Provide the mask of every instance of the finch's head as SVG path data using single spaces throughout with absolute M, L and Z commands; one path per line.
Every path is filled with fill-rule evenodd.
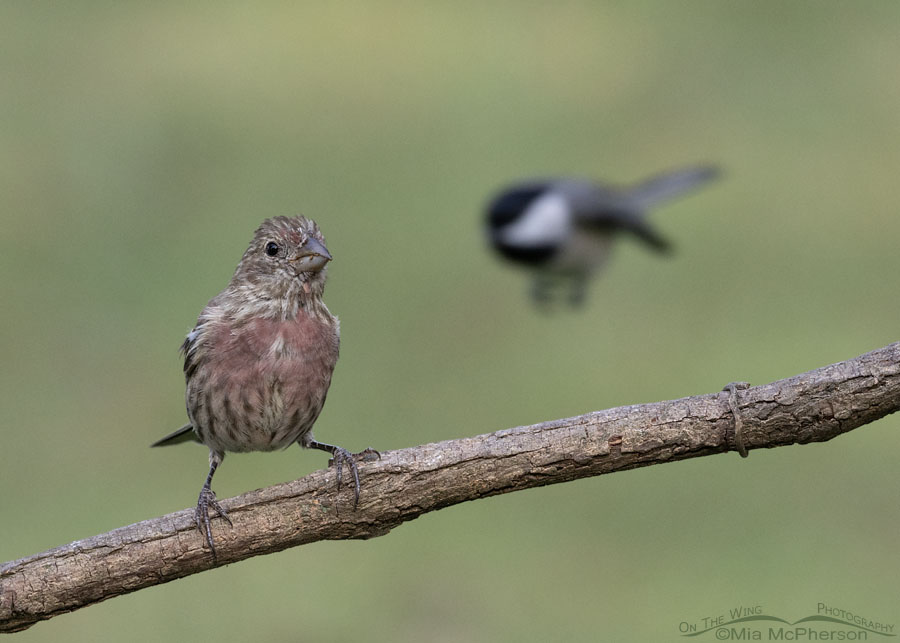
M 234 274 L 231 285 L 252 288 L 260 298 L 273 300 L 294 297 L 321 297 L 326 279 L 326 265 L 332 258 L 326 247 L 324 238 L 317 224 L 303 216 L 288 217 L 279 216 L 265 220 L 256 231 Z

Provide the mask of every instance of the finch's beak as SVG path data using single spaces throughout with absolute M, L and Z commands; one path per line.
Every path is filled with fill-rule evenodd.
M 300 272 L 316 272 L 321 271 L 332 258 L 326 247 L 320 242 L 314 238 L 310 237 L 306 243 L 300 248 L 297 256 L 289 261 L 295 264 Z

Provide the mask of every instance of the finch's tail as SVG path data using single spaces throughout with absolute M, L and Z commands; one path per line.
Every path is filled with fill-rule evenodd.
M 196 442 L 198 441 L 196 433 L 194 432 L 192 424 L 189 423 L 170 434 L 150 445 L 151 447 L 166 446 L 192 441 Z
M 682 194 L 718 177 L 720 173 L 719 169 L 713 166 L 697 166 L 673 171 L 658 175 L 642 182 L 628 190 L 628 199 L 638 211 L 645 211 L 659 203 Z

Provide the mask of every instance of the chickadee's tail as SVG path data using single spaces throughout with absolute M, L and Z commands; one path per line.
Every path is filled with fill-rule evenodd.
M 672 171 L 658 175 L 642 182 L 628 190 L 627 195 L 630 202 L 638 211 L 644 211 L 659 203 L 682 194 L 718 177 L 720 173 L 719 169 L 713 166 L 699 166 Z
M 198 441 L 196 433 L 194 432 L 192 424 L 189 423 L 170 434 L 152 444 L 151 447 L 166 446 L 177 444 L 190 441 Z

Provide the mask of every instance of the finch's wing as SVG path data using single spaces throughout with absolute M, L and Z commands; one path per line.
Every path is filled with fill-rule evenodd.
M 151 447 L 166 446 L 192 441 L 199 442 L 196 433 L 194 432 L 192 424 L 188 423 L 174 432 L 157 441 L 150 445 Z

